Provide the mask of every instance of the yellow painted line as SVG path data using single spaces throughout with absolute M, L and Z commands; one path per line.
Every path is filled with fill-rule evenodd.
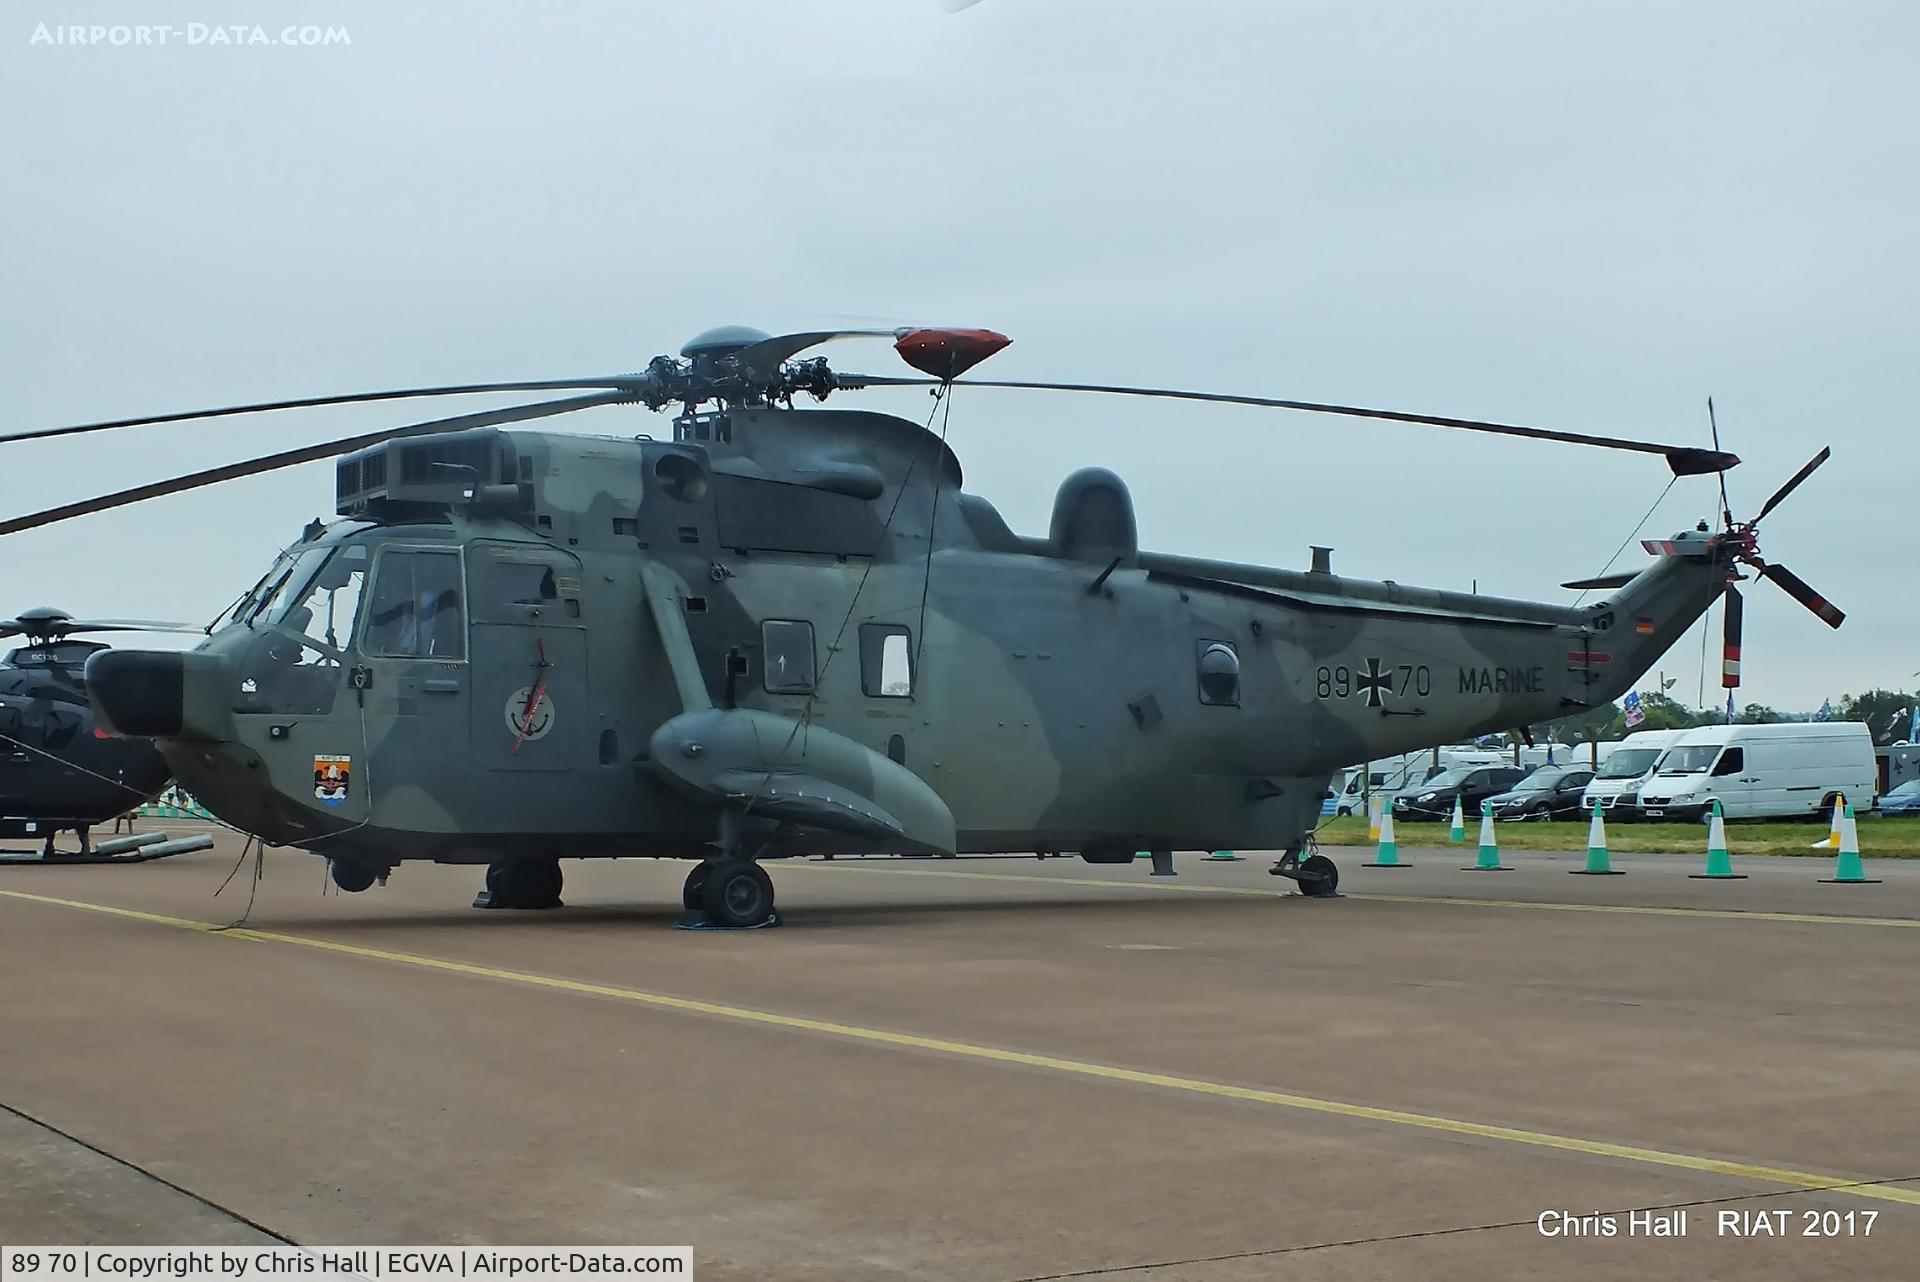
M 1549 1133 L 1166 1074 L 772 1012 L 633 989 L 250 928 L 219 931 L 220 937 L 284 944 L 433 971 L 483 978 L 539 989 L 606 998 L 643 1006 L 825 1035 L 859 1043 L 933 1052 L 964 1059 L 1021 1066 L 1078 1078 L 1121 1082 L 1189 1095 L 1236 1100 L 1314 1114 L 1339 1116 L 1413 1129 L 1729 1177 L 1794 1188 L 1828 1189 L 1870 1199 L 1920 1206 L 1920 1191 L 1872 1181 L 1849 1181 L 1846 1177 Z M 1 889 L 0 897 L 115 916 L 207 934 L 218 931 L 214 924 L 98 904 Z
M 1496 900 L 1459 897 L 1364 893 L 1351 893 L 1344 897 L 1360 901 L 1416 904 L 1713 919 L 1762 922 L 1906 928 L 1920 929 L 1920 919 L 1656 906 L 1585 904 L 1553 901 Z M 1165 884 L 1158 881 L 1123 881 L 1094 878 L 1080 879 L 1041 875 L 876 867 L 856 861 L 834 861 L 830 863 L 787 863 L 780 866 L 821 870 L 835 869 L 908 876 L 1041 883 L 1076 889 L 1086 887 L 1133 891 L 1253 896 L 1267 898 L 1286 897 L 1290 892 L 1230 886 Z

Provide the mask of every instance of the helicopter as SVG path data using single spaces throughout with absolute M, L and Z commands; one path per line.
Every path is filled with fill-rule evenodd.
M 1312 897 L 1337 895 L 1338 867 L 1311 842 L 1329 776 L 1340 766 L 1563 716 L 1619 697 L 1749 568 L 1839 627 L 1841 612 L 1757 549 L 1757 523 L 1826 460 L 1824 450 L 1748 520 L 1650 542 L 1644 571 L 1572 583 L 1609 594 L 1578 607 L 1339 577 L 1320 554 L 1306 571 L 1144 551 L 1126 483 L 1098 466 L 1065 477 L 1045 535 L 1017 535 L 986 498 L 968 492 L 942 426 L 819 402 L 872 386 L 927 386 L 941 414 L 955 386 L 1146 396 L 1380 419 L 1657 455 L 1679 476 L 1724 473 L 1738 456 L 1710 449 L 1398 411 L 1173 389 L 961 378 L 1011 340 L 985 329 L 826 330 L 778 336 L 727 325 L 630 374 L 361 392 L 15 432 L 0 443 L 293 408 L 483 392 L 568 391 L 563 397 L 427 420 L 247 459 L 0 522 L 0 535 L 320 459 L 335 458 L 335 521 L 311 523 L 190 652 L 106 650 L 87 659 L 86 689 L 118 732 L 154 738 L 178 778 L 225 823 L 326 857 L 340 889 L 363 892 L 407 859 L 487 866 L 479 907 L 558 906 L 562 856 L 690 858 L 682 904 L 718 927 L 776 921 L 766 860 L 832 854 L 1074 853 L 1095 864 L 1205 847 L 1281 851 L 1272 869 Z M 670 437 L 584 435 L 510 426 L 614 403 L 675 410 Z M 915 375 L 843 374 L 808 348 L 857 336 L 888 338 Z
M 0 837 L 42 837 L 44 858 L 54 858 L 57 832 L 74 830 L 83 856 L 91 853 L 90 828 L 155 798 L 169 782 L 172 773 L 158 750 L 149 741 L 112 736 L 94 717 L 83 683 L 83 665 L 90 656 L 108 648 L 102 643 L 78 639 L 78 635 L 133 631 L 198 631 L 176 624 L 136 620 L 77 620 L 59 608 L 37 607 L 0 622 L 0 639 L 23 637 L 25 642 L 0 660 Z

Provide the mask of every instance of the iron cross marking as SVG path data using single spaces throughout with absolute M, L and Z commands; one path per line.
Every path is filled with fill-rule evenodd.
M 1376 657 L 1369 657 L 1366 661 L 1366 670 L 1355 674 L 1355 692 L 1365 692 L 1367 707 L 1380 707 L 1384 704 L 1382 690 L 1391 694 L 1392 684 L 1391 672 L 1382 672 L 1381 661 Z

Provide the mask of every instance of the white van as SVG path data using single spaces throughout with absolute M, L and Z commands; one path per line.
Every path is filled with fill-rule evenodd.
M 1641 786 L 1650 779 L 1665 750 L 1684 732 L 1679 730 L 1648 730 L 1629 734 L 1611 748 L 1602 759 L 1594 778 L 1582 792 L 1582 809 L 1590 812 L 1596 800 L 1607 813 L 1623 805 L 1631 812 Z
M 1686 731 L 1667 749 L 1653 778 L 1641 787 L 1639 811 L 1647 819 L 1702 820 L 1717 799 L 1726 818 L 1824 815 L 1829 813 L 1835 797 L 1843 795 L 1863 814 L 1876 795 L 1877 771 L 1871 734 L 1865 722 L 1819 722 L 1709 726 Z

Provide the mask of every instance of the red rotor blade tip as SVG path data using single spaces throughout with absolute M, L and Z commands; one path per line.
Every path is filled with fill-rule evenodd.
M 1011 340 L 1005 335 L 985 329 L 935 328 L 912 328 L 899 333 L 895 346 L 900 356 L 912 367 L 933 377 L 951 381 L 1009 345 Z

